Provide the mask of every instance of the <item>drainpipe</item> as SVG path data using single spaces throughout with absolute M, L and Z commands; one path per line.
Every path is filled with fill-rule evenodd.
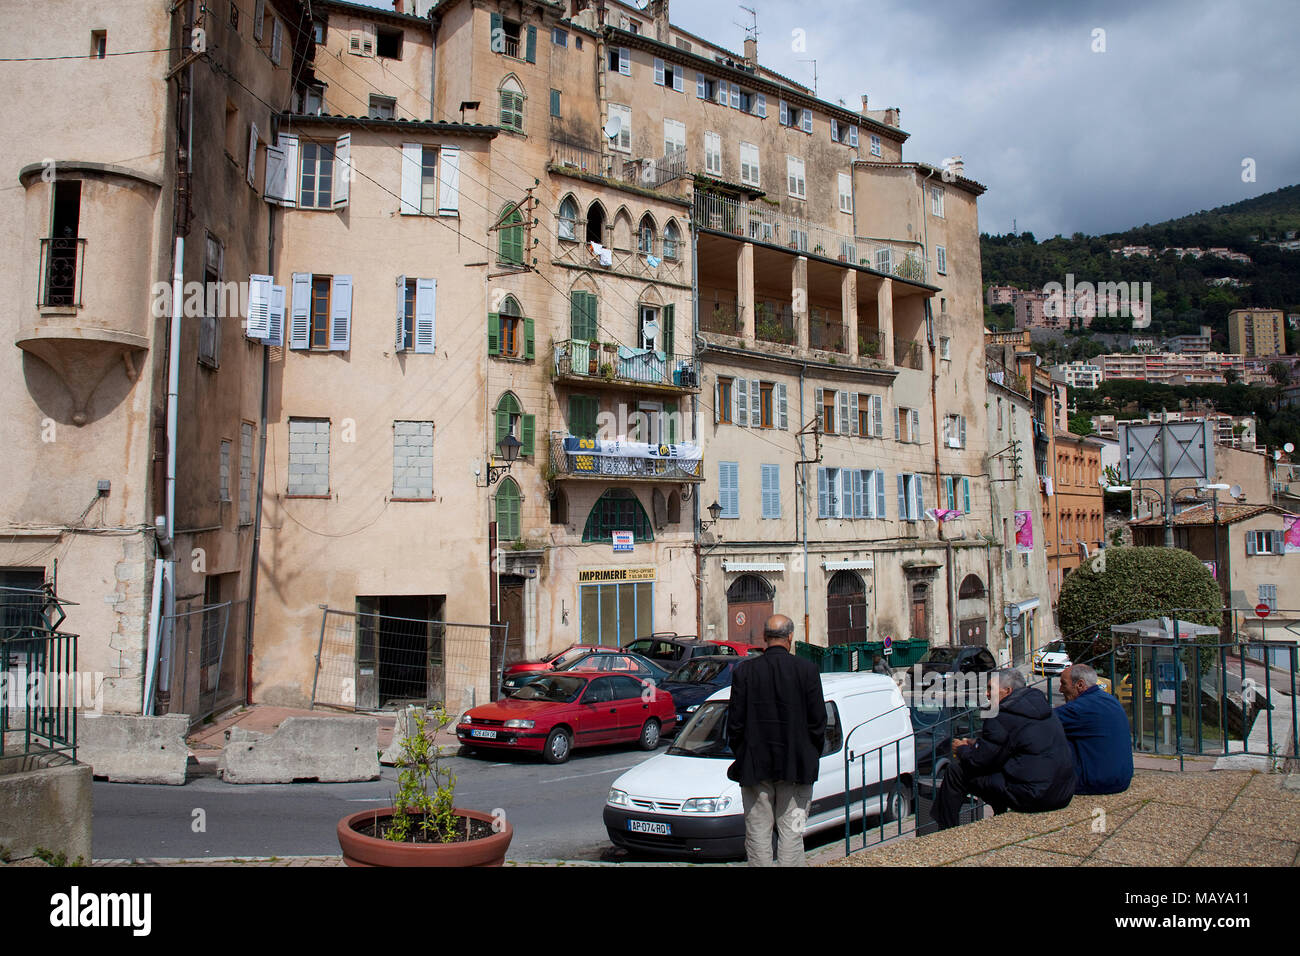
M 801 496 L 802 524 L 804 615 L 804 629 L 805 641 L 812 643 L 809 633 L 810 608 L 808 568 L 808 544 L 807 487 L 806 472 L 803 472 L 803 491 Z M 800 433 L 804 426 L 804 389 L 807 365 L 805 361 L 801 366 L 799 395 L 800 411 Z M 806 458 L 804 447 L 804 436 L 799 434 L 800 458 Z M 796 474 L 796 491 L 799 487 L 799 474 Z
M 692 305 L 692 358 L 697 387 L 701 387 L 703 377 L 699 349 L 698 243 L 698 221 L 694 207 L 694 194 L 692 194 L 691 231 Z M 703 487 L 700 483 L 693 495 L 693 533 L 695 558 L 696 608 L 697 616 L 696 635 L 703 639 L 703 592 L 704 588 L 702 554 L 700 536 L 700 497 Z M 702 449 L 700 432 L 699 393 L 691 397 L 692 410 L 693 438 Z M 705 465 L 701 464 L 702 473 Z

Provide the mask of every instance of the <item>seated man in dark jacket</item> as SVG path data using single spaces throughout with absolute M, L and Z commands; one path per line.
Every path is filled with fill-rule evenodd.
M 1075 793 L 1081 795 L 1109 794 L 1123 792 L 1130 786 L 1134 769 L 1132 754 L 1132 730 L 1122 703 L 1098 686 L 1096 671 L 1088 665 L 1075 664 L 1064 669 L 1060 676 L 1060 689 L 1067 702 L 1056 709 L 1056 715 L 1064 729 L 1073 754 L 1076 777 Z
M 953 759 L 946 765 L 943 782 L 936 796 L 933 813 L 940 830 L 957 825 L 961 806 L 969 793 L 992 805 L 995 811 L 1040 812 L 1058 809 L 1068 805 L 1073 795 L 1075 782 L 1073 758 L 1061 724 L 1043 693 L 1025 685 L 1024 676 L 1014 669 L 1003 669 L 991 675 L 990 695 L 999 700 L 997 715 L 985 720 L 979 738 L 953 740 Z

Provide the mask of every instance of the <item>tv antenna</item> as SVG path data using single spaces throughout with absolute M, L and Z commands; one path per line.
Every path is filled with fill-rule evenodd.
M 813 76 L 814 84 L 813 88 L 814 96 L 817 95 L 817 59 L 802 59 L 797 62 L 804 63 L 811 63 L 813 68 Z
M 746 24 L 735 21 L 732 22 L 746 31 L 746 39 L 757 40 L 758 36 L 756 9 L 738 4 L 739 9 L 750 14 L 751 24 Z

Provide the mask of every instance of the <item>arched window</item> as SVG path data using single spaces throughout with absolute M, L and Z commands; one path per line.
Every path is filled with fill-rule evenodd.
M 513 392 L 506 392 L 500 398 L 495 410 L 495 435 L 491 452 L 494 456 L 500 454 L 499 444 L 508 434 L 521 442 L 520 455 L 533 455 L 534 451 L 535 416 L 523 413 L 521 404 Z
M 774 588 L 770 583 L 760 576 L 752 574 L 744 574 L 739 577 L 728 587 L 727 594 L 728 603 L 760 603 L 772 601 L 774 597 Z
M 654 541 L 650 520 L 638 498 L 630 489 L 614 488 L 605 492 L 592 508 L 584 528 L 583 542 L 610 542 L 613 531 L 632 531 L 635 543 Z
M 645 255 L 653 255 L 656 229 L 654 219 L 647 213 L 640 222 L 637 235 L 637 248 L 639 253 Z
M 630 251 L 634 240 L 632 224 L 630 217 L 626 210 L 619 210 L 614 219 L 613 237 L 612 241 L 614 249 L 626 251 Z
M 498 233 L 498 259 L 500 263 L 522 266 L 524 262 L 524 239 L 523 218 L 516 205 L 510 203 L 503 212 Z
M 586 241 L 604 244 L 605 240 L 605 216 L 603 208 L 599 203 L 593 202 L 587 212 Z
M 525 95 L 522 86 L 514 76 L 510 74 L 502 83 L 500 89 L 500 124 L 503 128 L 523 133 L 523 119 Z
M 675 524 L 680 523 L 681 517 L 681 502 L 679 493 L 674 489 L 669 495 L 667 505 L 667 519 L 670 524 Z
M 495 505 L 498 540 L 518 540 L 520 536 L 520 511 L 522 498 L 519 487 L 512 478 L 507 477 L 502 480 L 501 486 L 495 495 Z
M 670 260 L 677 260 L 679 256 L 680 230 L 675 221 L 671 219 L 665 227 L 663 238 L 663 258 Z
M 571 196 L 565 198 L 559 208 L 557 227 L 557 234 L 559 239 L 577 241 L 577 228 L 578 206 Z
M 962 581 L 960 586 L 958 595 L 959 599 L 976 599 L 985 597 L 985 590 L 982 580 L 976 575 L 972 574 L 965 577 Z
M 497 322 L 498 351 L 489 353 L 516 358 L 532 358 L 534 350 L 533 341 L 532 320 L 524 318 L 520 305 L 513 295 L 507 295 L 501 305 L 500 311 L 493 321 Z M 491 347 L 492 332 L 490 328 L 489 337 Z

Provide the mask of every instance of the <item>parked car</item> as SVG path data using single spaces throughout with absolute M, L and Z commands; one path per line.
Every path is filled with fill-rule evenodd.
M 506 669 L 505 676 L 509 676 L 519 673 L 533 671 L 548 671 L 556 668 L 556 663 L 566 659 L 573 660 L 569 655 L 575 655 L 592 650 L 593 645 L 575 644 L 560 651 L 555 652 L 537 661 L 526 661 L 513 664 Z
M 935 672 L 948 673 L 960 673 L 983 672 L 997 670 L 998 665 L 994 657 L 987 647 L 982 645 L 960 645 L 956 646 L 936 646 L 929 649 L 920 661 L 923 675 Z
M 695 636 L 680 636 L 674 633 L 659 632 L 648 637 L 637 639 L 624 646 L 623 650 L 638 654 L 657 662 L 671 670 L 684 661 L 697 657 L 737 653 L 733 648 L 724 646 L 714 642 L 705 641 Z
M 715 640 L 714 643 L 721 647 L 729 648 L 735 651 L 737 655 L 742 657 L 762 654 L 765 650 L 764 646 L 750 644 L 738 641 L 724 640 Z
M 499 701 L 470 709 L 458 722 L 456 736 L 466 748 L 520 751 L 540 754 L 548 764 L 565 763 L 575 748 L 635 742 L 643 750 L 653 750 L 659 745 L 662 732 L 675 729 L 676 717 L 671 696 L 666 693 L 649 693 L 651 685 L 628 674 L 611 674 L 586 670 L 571 670 L 566 672 L 545 674 Z
M 1072 662 L 1065 648 L 1063 641 L 1055 641 L 1042 647 L 1033 654 L 1031 667 L 1034 673 L 1046 676 L 1057 676 L 1067 667 L 1071 666 Z
M 707 858 L 740 858 L 744 856 L 744 818 L 739 785 L 726 777 L 733 756 L 726 741 L 726 716 L 730 687 L 715 692 L 692 716 L 669 749 L 621 775 L 612 785 L 602 816 L 608 835 L 616 846 L 660 854 Z M 866 781 L 861 776 L 861 766 L 855 763 L 849 813 L 860 819 L 864 810 L 862 786 L 867 786 L 866 813 L 883 814 L 892 819 L 910 815 L 911 778 L 916 768 L 910 717 L 896 683 L 881 674 L 822 674 L 828 721 L 826 741 L 805 831 L 811 833 L 844 824 L 844 750 L 846 736 L 852 732 L 851 749 L 859 755 L 898 741 L 883 759 L 885 788 L 880 788 L 880 760 L 865 759 Z M 903 786 L 891 787 L 897 779 Z
M 673 699 L 680 728 L 699 706 L 718 690 L 731 686 L 733 672 L 746 658 L 735 655 L 712 655 L 692 658 L 675 669 L 659 687 L 669 692 Z
M 533 670 L 510 673 L 503 679 L 501 694 L 505 696 L 549 673 L 564 672 L 577 669 L 624 673 L 660 684 L 668 678 L 670 670 L 657 663 L 639 655 L 625 652 L 617 648 L 580 645 L 567 651 L 554 661 L 550 670 Z

